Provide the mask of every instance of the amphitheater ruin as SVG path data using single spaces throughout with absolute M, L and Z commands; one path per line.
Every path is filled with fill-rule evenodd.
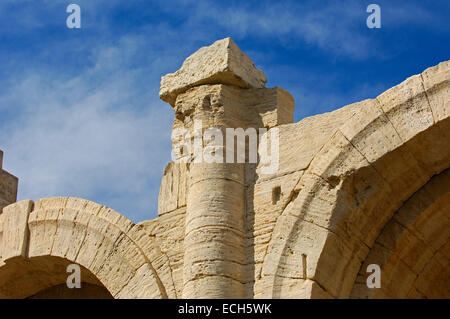
M 450 298 L 450 61 L 443 62 L 409 78 L 375 98 L 352 104 L 331 112 L 293 122 L 294 100 L 288 92 L 280 88 L 265 88 L 266 77 L 229 37 L 199 50 L 188 58 L 177 72 L 164 76 L 161 81 L 160 97 L 172 106 L 175 114 L 173 130 L 181 128 L 195 136 L 194 121 L 201 121 L 204 129 L 214 127 L 226 133 L 226 128 L 277 130 L 278 146 L 278 166 L 276 172 L 263 173 L 264 162 L 208 163 L 181 160 L 187 153 L 182 153 L 165 167 L 160 189 L 157 218 L 136 224 L 112 209 L 84 199 L 67 197 L 17 201 L 18 179 L 2 169 L 3 152 L 0 155 L 0 298 L 369 298 Z M 67 266 L 74 263 L 81 266 L 82 287 L 77 289 L 66 288 Z M 369 288 L 366 283 L 369 264 L 379 265 L 381 270 L 381 288 Z M 178 147 L 182 136 L 172 140 L 174 149 Z

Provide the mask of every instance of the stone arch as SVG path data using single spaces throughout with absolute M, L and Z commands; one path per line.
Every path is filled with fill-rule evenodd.
M 295 194 L 283 213 L 278 217 L 263 265 L 259 291 L 266 291 L 266 297 L 321 298 L 348 298 L 353 289 L 357 275 L 378 238 L 397 210 L 415 193 L 437 175 L 450 167 L 450 63 L 447 61 L 410 78 L 374 99 L 358 103 L 350 109 L 353 113 L 351 119 L 337 130 L 331 138 L 314 157 L 300 180 Z M 448 219 L 439 222 L 446 222 L 448 231 Z
M 149 236 L 143 229 L 112 209 L 83 199 L 66 197 L 40 199 L 34 203 L 30 201 L 24 201 L 5 207 L 0 217 L 1 231 L 3 239 L 0 243 L 0 291 L 15 298 L 14 291 L 8 291 L 7 278 L 11 269 L 8 264 L 28 265 L 31 272 L 38 270 L 42 266 L 31 267 L 35 265 L 41 265 L 46 263 L 51 269 L 53 261 L 58 260 L 63 263 L 75 263 L 83 267 L 87 276 L 93 277 L 88 282 L 100 284 L 105 287 L 114 298 L 172 298 L 176 297 L 168 258 L 160 250 L 153 237 Z M 29 288 L 35 293 L 48 287 L 52 281 L 44 281 L 43 287 Z M 17 266 L 13 269 L 21 269 Z M 60 275 L 55 273 L 56 278 Z

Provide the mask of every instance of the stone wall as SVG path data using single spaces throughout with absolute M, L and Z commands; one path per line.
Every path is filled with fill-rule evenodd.
M 17 199 L 18 182 L 18 178 L 14 176 L 2 169 L 3 159 L 3 151 L 0 150 L 0 211 L 4 207 L 10 204 L 15 202 Z

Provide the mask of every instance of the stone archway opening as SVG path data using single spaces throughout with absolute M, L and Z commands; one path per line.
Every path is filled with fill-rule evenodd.
M 80 265 L 81 274 L 81 288 L 68 288 L 66 282 L 68 277 L 71 273 L 67 273 L 67 266 L 74 263 L 63 258 L 52 256 L 40 256 L 26 259 L 21 257 L 17 257 L 10 260 L 2 267 L 2 274 L 0 278 L 0 298 L 9 298 L 20 299 L 24 298 L 37 299 L 112 299 L 113 297 L 110 293 L 94 274 L 84 267 Z
M 434 177 L 418 191 L 411 196 L 395 213 L 379 234 L 360 270 L 354 284 L 350 297 L 355 298 L 450 298 L 450 246 L 450 168 Z M 380 265 L 381 285 L 378 289 L 369 289 L 366 282 L 367 274 L 366 269 L 371 264 Z

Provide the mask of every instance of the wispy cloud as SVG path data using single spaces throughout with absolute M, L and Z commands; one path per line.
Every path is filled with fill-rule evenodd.
M 293 43 L 316 46 L 322 50 L 331 51 L 338 55 L 345 55 L 354 58 L 366 58 L 369 54 L 370 48 L 368 39 L 358 30 L 365 21 L 365 14 L 364 9 L 359 3 L 343 1 L 324 4 L 308 1 L 302 3 L 292 2 L 285 3 L 261 1 L 261 4 L 255 7 L 242 3 L 227 7 L 213 6 L 208 2 L 202 1 L 196 1 L 192 3 L 196 11 L 190 18 L 191 25 L 198 24 L 202 21 L 211 21 L 232 31 L 240 37 L 253 36 L 270 37 L 289 46 Z
M 20 198 L 37 198 L 61 195 L 77 196 L 94 199 L 125 213 L 131 218 L 138 220 L 155 217 L 158 191 L 164 165 L 170 158 L 170 132 L 172 117 L 170 107 L 145 91 L 158 86 L 157 81 L 137 82 L 144 80 L 146 68 L 137 70 L 130 67 L 131 62 L 144 43 L 134 38 L 124 38 L 115 46 L 94 48 L 93 66 L 73 77 L 55 77 L 44 70 L 35 70 L 18 76 L 6 94 L 0 96 L 0 112 L 14 110 L 0 128 L 0 144 L 7 154 L 5 159 L 8 169 L 20 177 Z
M 181 1 L 189 13 L 188 26 L 192 27 L 211 24 L 220 26 L 233 33 L 235 37 L 261 37 L 270 38 L 287 46 L 294 46 L 303 45 L 315 47 L 333 56 L 346 57 L 351 59 L 362 60 L 374 57 L 386 57 L 385 49 L 366 26 L 366 20 L 369 14 L 365 10 L 370 1 L 354 1 L 350 0 L 334 1 L 319 1 L 309 0 L 300 2 L 296 1 L 275 2 L 260 0 L 257 5 L 242 1 L 223 4 L 218 4 L 200 0 Z M 379 0 L 382 11 L 382 20 L 388 28 L 397 28 L 403 25 L 416 25 L 429 29 L 431 24 L 434 28 L 448 27 L 446 14 L 435 10 L 430 10 L 430 3 L 419 2 L 398 2 Z

